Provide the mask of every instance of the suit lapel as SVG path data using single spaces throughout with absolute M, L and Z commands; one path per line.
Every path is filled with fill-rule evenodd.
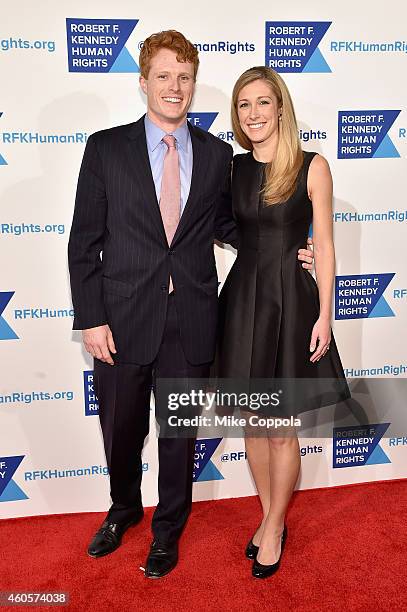
M 173 244 L 181 237 L 187 227 L 193 213 L 201 197 L 201 190 L 203 182 L 203 177 L 205 177 L 208 163 L 208 156 L 205 144 L 205 136 L 201 132 L 197 130 L 188 122 L 188 126 L 191 139 L 193 154 L 193 164 L 190 189 L 188 198 L 182 214 L 175 234 L 172 243 Z
M 156 195 L 155 187 L 148 154 L 143 115 L 142 118 L 132 125 L 129 131 L 128 136 L 127 155 L 134 175 L 142 189 L 143 195 L 143 202 L 164 241 L 167 242 L 158 201 Z

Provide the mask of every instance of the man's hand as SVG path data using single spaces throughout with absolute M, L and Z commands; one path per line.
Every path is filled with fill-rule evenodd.
M 308 270 L 312 270 L 314 257 L 312 249 L 313 241 L 312 243 L 312 238 L 307 238 L 307 245 L 309 245 L 307 249 L 299 249 L 298 254 L 298 260 L 303 262 L 302 267 Z
M 114 365 L 111 353 L 115 354 L 116 351 L 112 333 L 108 325 L 104 325 L 88 329 L 82 331 L 82 335 L 83 341 L 86 351 L 92 355 L 93 357 L 111 365 Z

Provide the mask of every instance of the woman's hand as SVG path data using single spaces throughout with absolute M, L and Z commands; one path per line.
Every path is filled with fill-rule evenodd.
M 320 317 L 316 322 L 313 328 L 311 337 L 310 350 L 313 354 L 310 358 L 310 361 L 314 363 L 320 360 L 326 353 L 329 349 L 331 338 L 331 328 L 329 319 L 323 319 Z

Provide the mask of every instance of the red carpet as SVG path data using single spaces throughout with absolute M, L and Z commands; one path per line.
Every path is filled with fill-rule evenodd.
M 406 581 L 406 480 L 298 492 L 294 495 L 288 514 L 288 539 L 280 571 L 269 580 L 260 581 L 250 577 L 251 562 L 244 558 L 244 548 L 259 520 L 259 507 L 256 497 L 196 503 L 181 543 L 179 564 L 171 574 L 160 580 L 147 580 L 139 569 L 144 563 L 150 541 L 150 522 L 152 510 L 148 510 L 142 523 L 130 529 L 124 537 L 122 546 L 110 556 L 95 560 L 85 554 L 87 542 L 102 520 L 103 514 L 62 515 L 6 520 L 1 522 L 0 590 L 49 591 L 63 590 L 70 593 L 70 605 L 60 609 L 80 611 L 180 611 L 203 612 L 272 611 L 331 612 L 335 611 L 376 612 L 407 610 Z M 2 608 L 16 611 L 22 607 Z

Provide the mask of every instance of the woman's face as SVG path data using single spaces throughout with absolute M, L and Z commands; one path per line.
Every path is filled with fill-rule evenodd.
M 278 134 L 279 114 L 280 111 L 277 99 L 269 84 L 264 79 L 259 79 L 250 83 L 241 89 L 238 96 L 237 107 L 238 116 L 241 128 L 253 144 L 258 143 L 265 143 L 273 137 Z

